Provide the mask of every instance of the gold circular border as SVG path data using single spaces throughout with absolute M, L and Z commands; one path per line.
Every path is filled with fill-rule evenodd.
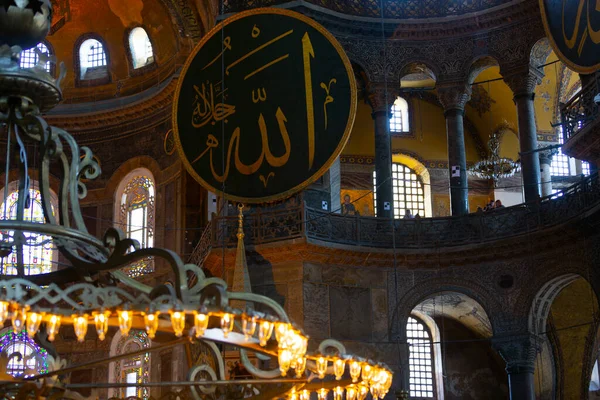
M 355 120 L 357 104 L 357 88 L 352 66 L 343 48 L 334 36 L 322 26 L 310 18 L 297 12 L 279 8 L 259 8 L 238 13 L 228 18 L 209 31 L 196 46 L 184 64 L 177 86 L 174 99 L 172 117 L 173 132 L 175 136 L 175 145 L 180 157 L 188 172 L 205 188 L 221 196 L 226 200 L 254 204 L 272 202 L 287 198 L 304 189 L 321 177 L 331 166 L 344 148 L 349 138 Z M 337 51 L 345 67 L 349 79 L 351 96 L 348 121 L 342 139 L 328 161 L 315 173 L 297 186 L 279 194 L 258 198 L 249 198 L 236 196 L 225 193 L 209 184 L 200 177 L 192 166 L 184 153 L 179 135 L 177 116 L 178 103 L 181 89 L 189 67 L 204 44 L 223 28 L 233 22 L 248 16 L 270 14 L 283 15 L 303 21 L 324 35 Z
M 550 30 L 549 24 L 547 20 L 547 14 L 544 2 L 544 0 L 539 0 L 542 21 L 546 35 L 554 51 L 558 57 L 560 61 L 567 65 L 569 68 L 578 73 L 587 74 L 594 73 L 600 69 L 600 63 L 590 67 L 585 67 L 574 63 L 567 58 L 560 50 L 554 39 L 552 34 Z
M 173 134 L 173 129 L 171 129 L 167 131 L 164 137 L 163 144 L 163 148 L 166 154 L 170 156 L 170 155 L 174 154 L 175 151 L 177 146 L 176 145 L 175 141 L 174 140 L 173 147 L 170 152 L 167 149 L 167 141 L 169 137 L 169 135 Z

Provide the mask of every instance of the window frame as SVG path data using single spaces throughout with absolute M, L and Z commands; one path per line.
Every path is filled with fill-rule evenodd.
M 388 124 L 388 129 L 391 136 L 400 136 L 405 137 L 407 136 L 412 137 L 413 116 L 412 107 L 411 101 L 407 98 L 403 96 L 397 96 L 392 105 L 390 109 L 390 118 Z M 394 120 L 394 108 L 396 104 L 396 102 L 400 100 L 406 103 L 406 124 L 408 124 L 408 130 L 399 131 L 393 130 Z M 403 124 L 402 124 L 404 129 L 404 122 Z
M 143 349 L 148 349 L 146 353 L 131 358 L 115 361 L 110 364 L 109 377 L 109 381 L 118 383 L 127 382 L 128 373 L 135 372 L 137 377 L 137 382 L 146 383 L 150 382 L 151 366 L 152 357 L 151 350 L 151 341 L 144 330 L 138 330 L 132 329 L 126 337 L 119 332 L 114 336 L 111 345 L 110 356 L 112 357 L 133 351 L 128 349 L 129 345 L 134 344 L 139 348 L 135 351 Z M 109 398 L 114 397 L 124 398 L 128 391 L 131 387 L 109 389 Z M 142 399 L 148 399 L 150 396 L 150 391 L 148 387 L 134 387 L 136 392 L 136 396 Z
M 35 354 L 33 360 L 35 360 L 35 370 L 39 373 L 43 373 L 47 372 L 50 359 L 49 355 L 46 349 L 41 346 L 28 336 L 26 331 L 24 330 L 16 334 L 10 326 L 0 331 L 0 354 L 11 355 L 6 350 L 11 346 L 15 346 L 22 344 L 24 348 L 31 350 L 32 351 L 26 354 L 22 354 L 23 358 L 19 360 L 15 358 L 7 365 L 7 373 L 12 375 L 10 370 L 16 363 L 20 364 L 24 373 L 26 367 L 25 362 L 25 357 L 31 354 Z M 16 368 L 20 371 L 21 367 Z M 11 367 L 11 362 L 13 366 Z
M 156 47 L 155 43 L 153 39 L 149 33 L 149 29 L 144 25 L 140 24 L 136 24 L 125 30 L 123 39 L 126 52 L 125 51 L 128 62 L 129 70 L 129 76 L 138 76 L 158 68 Z M 139 28 L 144 30 L 149 40 L 152 47 L 153 57 L 153 61 L 150 63 L 140 67 L 136 68 L 134 67 L 133 53 L 130 44 L 130 36 L 134 29 Z
M 413 169 L 402 163 L 396 162 L 392 162 L 392 174 L 393 196 L 398 195 L 398 200 L 392 199 L 392 206 L 395 219 L 403 219 L 408 203 L 406 200 L 407 195 L 413 196 L 412 191 L 414 187 L 408 187 L 404 184 L 402 187 L 404 192 L 401 195 L 400 190 L 401 186 L 397 184 L 400 181 L 404 183 L 413 181 L 403 178 L 402 179 L 393 177 L 393 173 L 401 173 L 398 171 L 394 172 L 394 166 L 401 167 L 404 169 L 403 174 L 406 174 L 406 170 L 408 170 L 410 174 L 416 176 L 415 182 L 418 183 L 416 188 L 421 190 L 421 194 L 416 194 L 417 198 L 416 202 L 411 200 L 410 203 L 415 203 L 422 204 L 422 208 L 415 209 L 411 207 L 410 209 L 413 216 L 417 214 L 422 218 L 427 217 L 427 206 L 425 187 L 425 183 L 420 175 Z M 376 172 L 374 170 L 372 175 L 373 183 L 373 191 L 374 215 L 377 216 L 377 195 Z M 400 207 L 400 196 L 404 195 L 404 207 Z M 412 190 L 410 194 L 406 193 L 408 189 Z M 398 193 L 394 193 L 396 188 L 398 189 Z M 396 207 L 396 202 L 398 202 L 398 207 Z M 396 210 L 398 210 L 398 214 L 396 214 Z
M 55 52 L 53 46 L 46 40 L 41 40 L 35 47 L 36 47 L 41 44 L 45 46 L 48 52 L 49 56 L 50 57 L 54 56 Z M 55 62 L 50 61 L 46 64 L 46 68 L 45 69 L 52 77 L 56 77 L 55 76 L 56 67 Z M 29 49 L 21 51 L 20 56 L 22 56 L 24 52 L 31 51 L 29 50 L 34 51 L 34 48 Z M 22 60 L 20 60 L 19 65 L 19 66 L 22 70 L 23 68 L 21 65 Z M 37 63 L 37 60 L 33 62 Z M 24 67 L 27 68 L 32 68 L 30 67 Z
M 410 315 L 407 319 L 407 323 L 405 328 L 407 341 L 409 345 L 409 391 L 411 399 L 438 399 L 438 391 L 436 375 L 437 373 L 434 346 L 433 341 L 433 335 L 428 325 L 420 318 L 414 315 Z M 421 326 L 423 331 L 427 333 L 429 342 L 429 351 L 430 355 L 429 359 L 430 361 L 431 371 L 425 371 L 425 373 L 430 372 L 430 378 L 425 378 L 413 376 L 413 373 L 423 373 L 423 371 L 413 371 L 413 364 L 411 363 L 412 357 L 412 352 L 410 344 L 410 339 L 423 340 L 423 338 L 410 337 L 408 325 L 411 324 L 411 318 L 417 324 Z M 411 379 L 431 379 L 432 397 L 412 396 Z M 423 390 L 419 390 L 419 392 L 423 392 Z
M 73 61 L 75 73 L 75 87 L 86 87 L 103 85 L 111 83 L 111 75 L 110 71 L 111 63 L 111 58 L 106 41 L 97 33 L 87 33 L 80 36 L 76 41 L 74 45 L 73 57 Z M 102 66 L 106 68 L 106 76 L 101 77 L 94 79 L 85 79 L 81 77 L 82 65 L 80 55 L 81 46 L 89 39 L 97 40 L 102 46 L 106 60 L 106 66 Z

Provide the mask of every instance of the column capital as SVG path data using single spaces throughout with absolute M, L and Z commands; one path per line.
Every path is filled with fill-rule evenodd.
M 366 89 L 367 99 L 373 113 L 384 112 L 389 112 L 397 97 L 400 91 L 400 84 L 398 83 L 368 82 Z
M 551 165 L 552 159 L 554 155 L 558 154 L 558 149 L 545 149 L 547 150 L 542 150 L 537 153 L 539 153 L 539 157 L 540 163 L 541 164 Z M 538 144 L 538 149 L 543 148 L 549 146 L 546 144 Z
M 502 336 L 492 338 L 492 345 L 504 360 L 506 363 L 506 370 L 508 374 L 533 373 L 535 368 L 535 362 L 537 355 L 541 350 L 541 338 L 535 335 L 529 334 L 523 334 L 519 335 Z
M 542 71 L 538 68 L 529 66 L 527 67 L 515 69 L 508 72 L 502 72 L 503 78 L 512 91 L 515 99 L 519 97 L 529 97 L 533 98 L 536 86 L 541 83 L 544 75 Z
M 459 84 L 455 83 L 451 84 L 438 83 L 436 86 L 438 98 L 443 107 L 445 112 L 448 112 L 454 110 L 463 112 L 466 104 L 470 99 L 471 95 L 471 85 L 465 84 Z

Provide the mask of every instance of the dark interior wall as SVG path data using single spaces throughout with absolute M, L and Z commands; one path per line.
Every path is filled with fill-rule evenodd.
M 486 399 L 491 400 L 508 398 L 507 376 L 504 367 L 505 363 L 492 348 L 489 341 L 483 340 L 462 324 L 453 319 L 438 317 L 435 321 L 439 329 L 442 343 L 442 360 L 444 379 L 444 400 L 475 400 Z

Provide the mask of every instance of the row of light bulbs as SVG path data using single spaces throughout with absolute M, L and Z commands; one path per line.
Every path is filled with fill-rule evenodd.
M 365 400 L 370 392 L 371 393 L 373 400 L 383 399 L 387 393 L 389 389 L 383 391 L 379 388 L 375 386 L 370 386 L 363 384 L 358 385 L 352 385 L 345 387 L 338 386 L 330 391 L 333 395 L 333 400 Z M 289 394 L 289 400 L 310 400 L 311 392 L 310 390 L 294 391 Z M 318 400 L 327 400 L 330 389 L 322 388 L 314 392 L 318 395 Z

